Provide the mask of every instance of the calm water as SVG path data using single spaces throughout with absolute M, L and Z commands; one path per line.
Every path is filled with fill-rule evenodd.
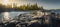
M 0 18 L 8 18 L 9 17 L 13 18 L 21 14 L 28 13 L 30 12 L 3 12 L 0 14 Z

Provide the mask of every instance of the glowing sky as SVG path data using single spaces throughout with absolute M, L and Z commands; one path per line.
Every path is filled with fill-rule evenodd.
M 60 9 L 60 0 L 9 0 L 10 2 L 14 1 L 13 2 L 18 4 L 19 5 L 31 3 L 30 4 L 38 3 L 37 4 L 44 7 L 44 9 Z M 3 0 L 0 0 L 1 1 Z

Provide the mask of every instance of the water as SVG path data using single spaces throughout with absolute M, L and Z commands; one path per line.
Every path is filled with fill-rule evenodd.
M 30 13 L 28 12 L 9 12 L 12 18 L 13 17 L 18 16 L 18 15 L 26 13 Z
M 0 14 L 0 18 L 6 15 L 12 17 L 18 16 L 20 14 L 29 13 L 29 11 L 25 11 L 24 13 L 24 11 L 20 11 L 16 12 L 17 11 L 14 11 L 10 12 L 3 12 Z M 56 11 L 58 10 L 54 11 L 56 13 L 60 13 L 60 11 Z
M 53 10 L 53 12 L 58 13 L 60 13 L 60 10 Z
M 5 19 L 12 18 L 13 18 L 21 14 L 28 13 L 30 12 L 2 12 L 0 15 L 0 19 L 3 18 L 7 18 Z

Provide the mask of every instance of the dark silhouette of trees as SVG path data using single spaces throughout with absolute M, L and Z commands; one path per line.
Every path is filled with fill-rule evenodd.
M 20 6 L 20 9 L 25 10 L 43 10 L 43 7 L 42 6 L 40 7 L 39 8 L 37 4 L 32 4 L 34 5 L 24 5 Z
M 12 6 L 7 5 L 9 6 L 7 6 L 0 4 L 0 10 L 4 10 L 2 11 L 6 10 L 7 11 L 15 9 L 13 10 L 20 10 L 18 11 L 23 10 L 43 10 L 43 7 L 41 5 L 40 7 L 36 4 L 38 3 L 30 5 L 28 4 L 26 5 L 24 4 L 18 7 L 16 6 L 15 5 L 12 9 Z

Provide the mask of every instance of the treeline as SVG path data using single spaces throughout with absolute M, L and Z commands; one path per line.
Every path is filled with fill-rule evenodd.
M 25 10 L 44 10 L 42 6 L 38 6 L 37 4 L 29 5 L 30 4 L 24 5 L 18 6 L 20 7 L 15 6 L 12 8 L 9 6 L 7 6 L 0 4 L 0 11 L 4 10 L 2 11 L 6 10 L 7 11 L 11 10 L 9 11 L 15 10 L 13 11 Z

